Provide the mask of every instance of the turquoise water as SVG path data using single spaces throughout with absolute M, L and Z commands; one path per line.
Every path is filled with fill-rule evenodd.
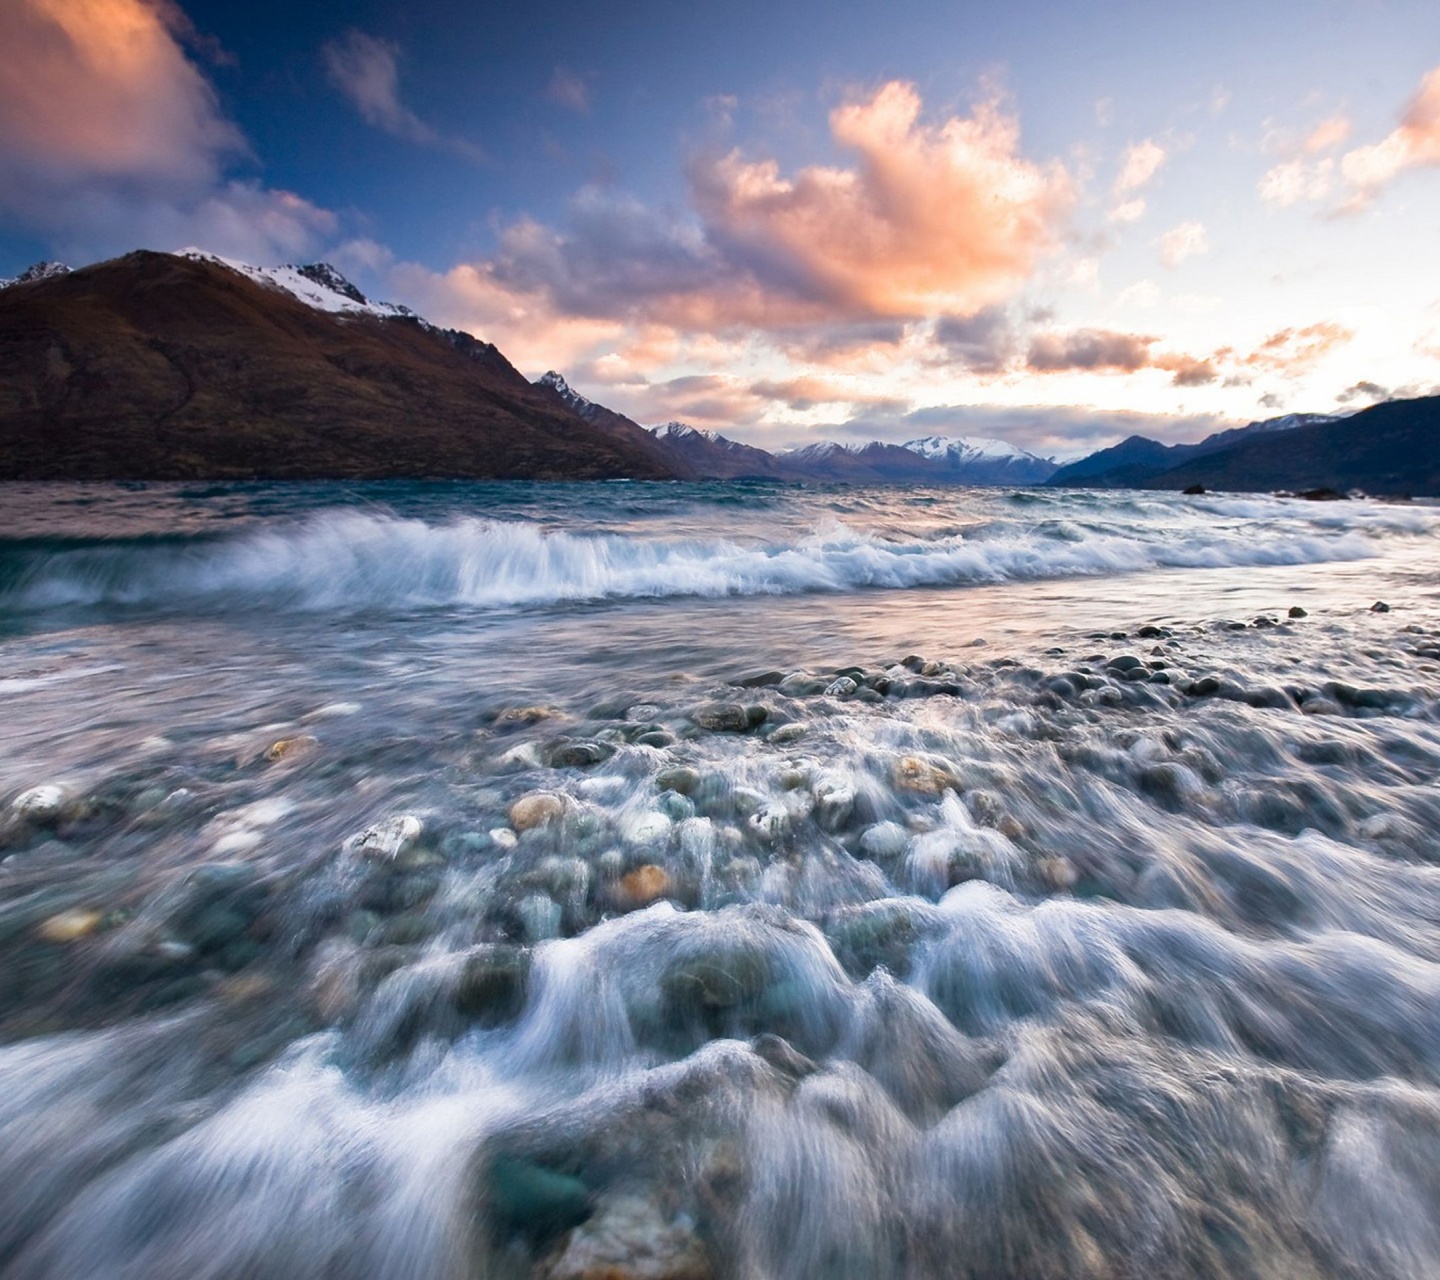
M 1421 505 L 1038 491 L 805 489 L 764 485 L 441 486 L 4 486 L 0 538 L 0 964 L 13 979 L 0 994 L 0 1273 L 19 1276 L 1414 1276 L 1440 1273 L 1440 872 L 1436 866 L 1440 605 L 1435 510 Z

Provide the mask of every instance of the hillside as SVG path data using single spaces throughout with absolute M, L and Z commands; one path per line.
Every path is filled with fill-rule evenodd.
M 437 329 L 399 308 L 370 303 L 330 267 L 291 268 L 293 283 L 208 257 L 140 252 L 72 272 L 41 275 L 0 289 L 0 479 L 284 479 L 418 477 L 576 479 L 619 477 L 668 478 L 674 472 L 650 452 L 604 433 L 528 383 L 497 349 L 462 332 Z

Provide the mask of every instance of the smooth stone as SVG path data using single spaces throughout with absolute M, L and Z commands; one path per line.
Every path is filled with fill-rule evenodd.
M 581 1180 L 515 1156 L 499 1155 L 491 1164 L 489 1208 L 492 1226 L 500 1240 L 519 1234 L 535 1242 L 542 1242 L 560 1235 L 584 1221 L 592 1212 L 590 1191 Z
M 533 792 L 522 796 L 512 803 L 508 812 L 510 827 L 520 833 L 553 823 L 563 817 L 566 807 L 563 796 L 548 792 Z
M 670 889 L 670 877 L 662 867 L 654 864 L 643 864 L 620 878 L 617 888 L 626 906 L 632 909 L 645 906 L 666 896 Z
M 634 816 L 622 825 L 622 834 L 629 845 L 645 848 L 653 848 L 664 844 L 670 836 L 673 826 L 672 820 L 664 813 L 657 810 L 650 810 Z
M 855 694 L 859 686 L 855 680 L 847 676 L 843 676 L 830 683 L 824 690 L 825 696 L 834 697 L 847 697 Z
M 489 829 L 488 834 L 490 840 L 496 848 L 504 852 L 510 851 L 518 846 L 518 834 L 512 829 L 505 826 Z
M 655 778 L 656 785 L 662 791 L 674 792 L 688 797 L 700 783 L 700 775 L 697 769 L 686 766 L 676 766 L 659 771 Z
M 948 790 L 961 791 L 961 784 L 948 767 L 916 755 L 905 755 L 897 761 L 892 772 L 892 780 L 897 789 L 915 794 L 937 796 Z
M 360 855 L 377 860 L 394 860 L 410 850 L 419 839 L 423 831 L 423 824 L 419 818 L 413 815 L 405 814 L 392 816 L 366 829 L 355 839 L 354 848 Z
M 1292 619 L 1298 619 L 1307 617 L 1309 612 L 1302 607 L 1297 605 L 1291 606 L 1287 612 L 1287 616 Z
M 66 944 L 75 942 L 90 936 L 99 930 L 104 919 L 104 912 L 92 909 L 72 909 L 48 918 L 38 925 L 36 931 L 39 937 L 48 942 Z
M 613 749 L 602 743 L 590 741 L 565 743 L 550 752 L 549 763 L 552 768 L 588 768 L 603 762 L 613 754 Z
M 494 724 L 499 727 L 506 728 L 528 726 L 554 717 L 559 713 L 551 708 L 540 706 L 522 706 L 502 709 L 495 717 Z
M 789 674 L 778 686 L 779 692 L 789 697 L 808 697 L 822 693 L 830 682 L 803 672 Z
M 672 790 L 663 792 L 657 802 L 658 809 L 673 822 L 682 822 L 695 817 L 695 804 L 686 796 Z
M 1143 662 L 1139 657 L 1129 654 L 1123 654 L 1110 658 L 1106 664 L 1108 669 L 1119 672 L 1127 672 L 1144 666 Z
M 467 952 L 453 995 L 456 1010 L 483 1025 L 493 1025 L 516 1018 L 523 1008 L 530 967 L 530 952 L 504 944 L 483 944 Z
M 310 755 L 321 746 L 317 738 L 309 735 L 299 735 L 294 737 L 277 740 L 264 752 L 266 761 L 273 763 L 298 760 Z
M 769 801 L 747 819 L 747 827 L 765 843 L 775 843 L 783 839 L 789 831 L 791 822 L 790 814 L 784 805 Z
M 841 778 L 821 778 L 814 786 L 816 820 L 823 829 L 833 832 L 848 824 L 853 816 L 856 800 L 856 792 L 849 782 Z
M 745 733 L 751 728 L 751 720 L 745 706 L 737 703 L 713 702 L 698 706 L 689 713 L 689 719 L 700 728 L 713 732 L 724 732 Z
M 1387 613 L 1391 611 L 1390 605 L 1382 601 L 1377 601 L 1370 607 L 1370 611 L 1374 613 Z
M 768 741 L 781 745 L 798 741 L 805 737 L 809 731 L 809 727 L 805 723 L 797 722 L 778 726 L 769 734 Z
M 32 823 L 52 822 L 60 817 L 67 798 L 67 790 L 56 784 L 42 784 L 23 791 L 12 801 L 11 809 L 19 816 Z
M 735 687 L 742 688 L 756 688 L 773 687 L 780 684 L 785 678 L 785 673 L 778 671 L 769 670 L 765 671 L 743 674 L 731 679 L 728 683 Z
M 867 828 L 860 837 L 859 848 L 867 858 L 877 861 L 888 861 L 901 857 L 909 844 L 910 834 L 904 826 L 892 821 L 882 821 Z
M 637 736 L 634 740 L 637 744 L 654 748 L 664 748 L 675 744 L 676 738 L 668 732 L 662 730 L 644 733 Z

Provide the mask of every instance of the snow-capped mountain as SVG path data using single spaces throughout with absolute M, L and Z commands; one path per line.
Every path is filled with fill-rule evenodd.
M 54 261 L 42 261 L 32 265 L 15 278 L 0 278 L 0 288 L 35 282 L 69 274 L 71 269 L 68 265 Z
M 953 456 L 971 460 L 1010 457 L 1014 458 L 1035 457 L 1015 446 L 1001 440 L 990 438 L 949 437 L 936 435 L 905 442 L 903 447 L 927 457 L 941 459 Z
M 280 289 L 317 310 L 339 314 L 366 314 L 385 318 L 396 317 L 415 318 L 415 312 L 398 304 L 371 301 L 333 265 L 323 262 L 310 264 L 261 267 L 211 254 L 198 249 L 186 249 L 175 255 L 193 260 L 210 262 L 225 266 L 264 286 Z
M 930 436 L 906 442 L 904 448 L 940 464 L 965 483 L 982 484 L 1042 484 L 1058 467 L 1052 459 L 1039 457 L 1005 441 L 993 438 Z

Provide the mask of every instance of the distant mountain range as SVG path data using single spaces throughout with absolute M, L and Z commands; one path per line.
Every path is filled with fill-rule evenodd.
M 647 430 L 680 477 L 692 479 L 770 479 L 794 482 L 1021 485 L 1041 483 L 1056 471 L 1056 464 L 998 440 L 933 436 L 899 445 L 881 442 L 849 443 L 822 441 L 798 448 L 772 452 L 676 421 Z M 551 391 L 572 411 L 603 429 L 629 439 L 646 429 L 574 391 L 559 372 L 549 371 L 534 385 Z
M 494 346 L 461 331 L 434 326 L 404 307 L 370 300 L 332 265 L 320 263 L 261 268 L 192 250 L 175 255 L 141 251 L 76 271 L 48 261 L 0 284 L 0 479 L 150 479 L 435 477 L 565 479 L 754 479 L 795 482 L 1261 489 L 1361 488 L 1377 494 L 1440 494 L 1440 396 L 1381 404 L 1351 416 L 1290 414 L 1215 434 L 1195 444 L 1167 445 L 1137 435 L 1063 467 L 997 439 L 930 436 L 902 443 L 823 441 L 775 453 L 675 421 L 650 429 L 579 394 L 555 371 L 530 384 Z
M 1234 491 L 1361 491 L 1377 495 L 1440 495 L 1440 395 L 1385 402 L 1349 415 L 1291 414 L 1214 434 L 1195 444 L 1169 446 L 1137 435 L 1058 469 L 1045 483 L 1058 487 L 1138 488 L 1178 490 L 1195 487 Z

